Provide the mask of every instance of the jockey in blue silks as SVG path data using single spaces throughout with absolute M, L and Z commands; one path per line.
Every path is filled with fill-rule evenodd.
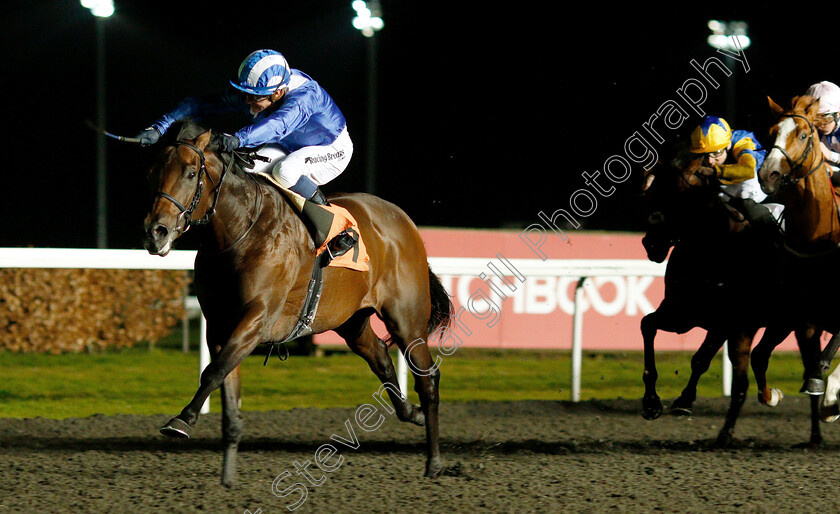
M 717 177 L 721 183 L 723 199 L 744 214 L 753 226 L 760 229 L 770 229 L 775 236 L 778 232 L 777 218 L 784 208 L 778 204 L 764 203 L 768 196 L 761 189 L 757 173 L 764 160 L 766 152 L 762 147 L 753 133 L 745 130 L 731 130 L 725 119 L 714 116 L 706 116 L 691 134 L 691 153 L 703 154 L 703 166 L 699 171 L 706 175 Z
M 259 153 L 269 161 L 259 162 L 249 171 L 270 173 L 280 185 L 303 198 L 302 214 L 314 225 L 318 226 L 318 209 L 312 209 L 309 203 L 329 205 L 319 187 L 341 174 L 347 167 L 353 152 L 353 144 L 348 133 L 344 116 L 330 95 L 310 76 L 296 69 L 291 69 L 282 53 L 269 49 L 253 51 L 242 62 L 234 79 L 230 80 L 231 88 L 221 94 L 200 98 L 186 98 L 175 109 L 164 115 L 138 134 L 142 147 L 154 144 L 174 124 L 187 118 L 200 119 L 209 115 L 240 111 L 252 115 L 253 122 L 232 134 L 220 134 L 218 141 L 221 150 L 227 153 L 239 148 L 260 148 Z M 350 234 L 342 233 L 331 242 L 332 255 L 342 255 L 356 243 Z

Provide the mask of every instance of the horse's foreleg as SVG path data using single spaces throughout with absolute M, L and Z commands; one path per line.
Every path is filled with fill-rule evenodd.
M 400 390 L 394 365 L 385 343 L 379 339 L 371 327 L 369 321 L 369 315 L 358 313 L 340 327 L 335 330 L 347 343 L 352 351 L 363 358 L 385 387 L 393 405 L 398 419 L 422 426 L 425 422 L 425 417 L 421 408 L 410 403 Z
M 657 326 L 658 310 L 647 315 L 642 319 L 641 328 L 644 344 L 644 367 L 643 380 L 645 388 L 643 399 L 643 406 L 642 417 L 647 420 L 652 420 L 660 417 L 663 410 L 661 401 L 656 391 L 656 384 L 658 377 L 655 362 L 654 341 L 657 331 Z
M 833 335 L 826 347 L 821 353 L 819 362 L 821 374 L 824 374 L 828 372 L 832 361 L 840 345 L 840 332 Z
M 749 383 L 748 375 L 750 350 L 753 336 L 755 332 L 742 333 L 730 338 L 729 357 L 733 367 L 733 372 L 730 407 L 727 413 L 724 424 L 718 436 L 716 444 L 719 447 L 726 447 L 730 445 L 733 439 L 734 428 L 739 414 L 746 397 Z
M 821 344 L 820 337 L 823 331 L 812 325 L 796 331 L 797 340 L 804 369 L 803 374 L 803 385 L 799 393 L 818 396 L 825 394 L 825 383 L 823 379 L 823 371 L 821 365 Z
M 703 342 L 691 359 L 691 375 L 686 386 L 683 390 L 679 398 L 676 399 L 670 409 L 670 413 L 676 415 L 691 415 L 692 411 L 693 403 L 696 399 L 697 386 L 700 378 L 709 368 L 712 360 L 723 345 L 726 338 L 723 334 L 711 331 L 707 333 Z
M 174 418 L 161 428 L 161 433 L 171 437 L 189 438 L 191 428 L 197 421 L 201 407 L 212 392 L 220 387 L 229 373 L 235 369 L 253 350 L 261 340 L 263 324 L 264 310 L 254 311 L 245 314 L 230 337 L 220 348 L 213 348 L 213 342 L 208 342 L 211 346 L 211 361 L 201 374 L 199 387 L 190 403 Z M 208 326 L 209 331 L 213 326 Z
M 240 372 L 240 367 L 238 366 L 225 377 L 221 387 L 222 421 L 222 433 L 225 446 L 225 451 L 223 463 L 222 482 L 226 487 L 232 487 L 235 481 L 236 471 L 236 460 L 238 447 L 241 437 L 243 424 L 240 412 L 241 403 Z
M 820 417 L 825 422 L 833 422 L 840 418 L 840 392 L 840 365 L 830 375 L 826 382 L 826 389 L 820 407 Z
M 780 403 L 784 396 L 781 390 L 767 386 L 766 372 L 769 365 L 769 360 L 772 352 L 784 339 L 790 332 L 790 330 L 776 327 L 767 327 L 764 334 L 759 342 L 752 351 L 750 357 L 751 365 L 756 382 L 759 403 L 771 407 L 775 407 Z

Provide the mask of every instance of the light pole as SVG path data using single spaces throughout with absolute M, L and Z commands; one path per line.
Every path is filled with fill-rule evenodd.
M 371 194 L 376 194 L 376 134 L 377 128 L 376 124 L 377 114 L 377 50 L 375 33 L 383 28 L 384 22 L 381 17 L 381 9 L 379 0 L 356 0 L 351 4 L 357 15 L 352 22 L 354 27 L 361 31 L 362 35 L 366 37 L 368 42 L 368 59 L 367 76 L 368 88 L 367 103 L 368 107 L 366 155 L 367 159 L 366 168 L 366 191 Z
M 101 128 L 105 127 L 106 110 L 105 83 L 105 20 L 115 12 L 113 0 L 79 0 L 82 6 L 89 9 L 95 18 L 96 26 L 96 48 L 97 60 L 96 83 L 97 105 L 97 126 Z M 107 223 L 106 154 L 105 135 L 100 133 L 97 137 L 97 221 L 96 240 L 98 248 L 107 248 Z
M 731 52 L 738 53 L 749 46 L 751 42 L 747 35 L 748 23 L 740 21 L 729 21 L 709 20 L 707 25 L 712 33 L 707 38 L 708 44 L 718 50 L 723 50 L 728 69 L 735 69 L 735 61 Z M 726 119 L 731 125 L 735 120 L 735 86 L 736 78 L 734 73 L 727 81 L 725 90 L 726 110 Z

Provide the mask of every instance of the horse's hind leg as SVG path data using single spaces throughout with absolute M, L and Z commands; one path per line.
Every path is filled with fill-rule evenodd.
M 739 414 L 745 400 L 749 382 L 748 376 L 750 348 L 755 331 L 741 333 L 729 338 L 729 357 L 733 367 L 733 374 L 730 406 L 723 426 L 718 436 L 716 443 L 717 447 L 726 447 L 730 445 L 733 439 L 734 428 Z
M 238 447 L 241 437 L 243 424 L 240 412 L 241 391 L 240 384 L 240 369 L 238 365 L 225 379 L 221 387 L 222 419 L 222 432 L 225 449 L 222 476 L 222 483 L 227 487 L 232 487 L 235 481 L 236 473 L 236 462 Z
M 408 421 L 421 426 L 425 423 L 425 418 L 422 410 L 408 401 L 400 391 L 393 362 L 388 352 L 387 346 L 375 333 L 370 325 L 369 318 L 370 314 L 360 311 L 344 324 L 335 330 L 347 343 L 350 349 L 365 360 L 374 374 L 378 377 L 387 391 L 394 406 L 397 417 L 402 421 Z
M 751 365 L 756 382 L 759 403 L 771 407 L 775 407 L 780 403 L 784 396 L 781 390 L 767 386 L 766 374 L 769 364 L 769 360 L 772 352 L 784 339 L 790 333 L 790 329 L 786 329 L 775 327 L 767 327 L 764 334 L 759 342 L 753 349 L 750 356 Z
M 418 394 L 425 419 L 427 446 L 427 459 L 425 476 L 434 477 L 440 474 L 443 470 L 439 447 L 439 385 L 440 373 L 432 358 L 426 341 L 428 337 L 425 318 L 417 312 L 419 302 L 406 303 L 399 310 L 383 311 L 383 319 L 390 334 L 402 352 L 415 379 L 415 390 Z
M 711 361 L 723 345 L 726 338 L 722 333 L 711 331 L 707 333 L 703 342 L 691 359 L 691 375 L 687 384 L 683 390 L 679 398 L 675 400 L 671 407 L 670 412 L 673 415 L 691 415 L 694 401 L 696 400 L 697 388 L 700 378 L 709 368 Z

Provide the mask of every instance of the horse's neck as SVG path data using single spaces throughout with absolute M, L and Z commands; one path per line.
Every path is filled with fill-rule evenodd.
M 229 172 L 226 177 L 219 193 L 219 197 L 214 214 L 210 217 L 210 230 L 202 245 L 215 251 L 247 252 L 254 242 L 258 244 L 266 244 L 265 239 L 257 240 L 268 236 L 274 238 L 273 244 L 282 244 L 281 239 L 288 238 L 291 245 L 294 239 L 300 238 L 299 230 L 277 230 L 281 226 L 287 226 L 294 223 L 296 215 L 289 204 L 282 199 L 279 194 L 273 194 L 269 186 L 260 183 L 259 178 L 249 176 L 244 173 Z
M 802 186 L 790 186 L 796 193 L 789 196 L 785 203 L 786 233 L 794 245 L 804 247 L 827 242 L 840 243 L 840 222 L 835 194 L 829 178 L 823 167 L 819 167 L 815 172 L 804 178 Z

